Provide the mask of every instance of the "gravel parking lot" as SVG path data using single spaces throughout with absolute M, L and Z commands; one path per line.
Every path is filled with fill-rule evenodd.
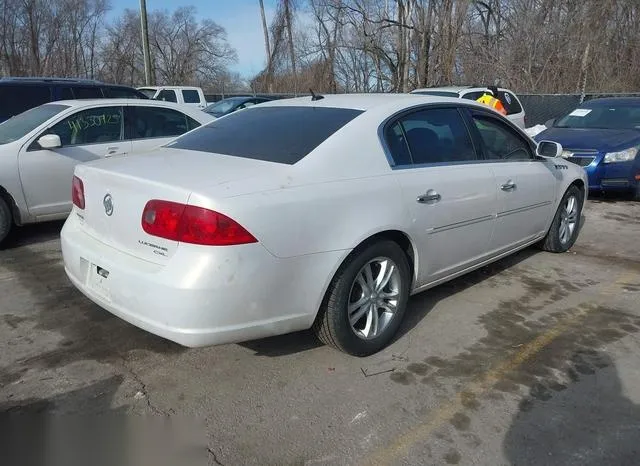
M 19 415 L 52 416 L 71 413 L 109 413 L 121 416 L 148 414 L 194 419 L 204 423 L 210 464 L 406 464 L 567 465 L 638 464 L 640 422 L 640 203 L 602 199 L 588 201 L 582 233 L 572 251 L 559 256 L 530 249 L 413 298 L 400 337 L 387 350 L 368 358 L 356 359 L 320 345 L 306 332 L 235 345 L 188 350 L 134 328 L 93 305 L 71 286 L 63 271 L 58 237 L 60 223 L 25 228 L 0 255 L 0 425 L 11 428 Z

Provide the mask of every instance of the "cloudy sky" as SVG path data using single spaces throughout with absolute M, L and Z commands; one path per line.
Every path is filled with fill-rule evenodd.
M 262 70 L 265 62 L 264 43 L 259 5 L 259 0 L 187 0 L 179 4 L 186 6 L 191 5 L 196 6 L 198 17 L 211 19 L 226 29 L 229 42 L 237 51 L 238 61 L 231 69 L 240 73 L 245 77 L 251 77 Z M 177 6 L 176 0 L 147 0 L 147 11 L 164 10 L 173 11 Z M 139 0 L 112 0 L 113 14 L 118 14 L 126 8 L 133 9 L 139 9 Z M 268 22 L 270 22 L 275 12 L 276 0 L 264 0 L 265 8 Z

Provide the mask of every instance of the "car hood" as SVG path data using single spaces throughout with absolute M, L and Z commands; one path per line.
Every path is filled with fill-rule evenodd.
M 538 134 L 533 138 L 537 141 L 548 140 L 560 143 L 565 148 L 571 150 L 596 150 L 600 152 L 610 152 L 618 150 L 623 150 L 635 146 L 640 145 L 640 131 L 631 129 L 624 129 L 620 130 L 610 129 L 592 129 L 560 128 L 552 127 Z

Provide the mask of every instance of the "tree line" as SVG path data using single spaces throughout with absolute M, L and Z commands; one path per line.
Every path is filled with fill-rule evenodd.
M 138 10 L 126 10 L 118 16 L 109 17 L 110 5 L 108 0 L 0 0 L 0 76 L 77 77 L 138 86 L 144 84 L 144 63 L 142 49 L 140 16 Z M 227 41 L 225 29 L 209 19 L 197 20 L 195 7 L 179 7 L 174 12 L 154 11 L 149 13 L 148 21 L 153 82 L 160 84 L 198 85 L 217 91 L 225 87 L 229 90 L 241 82 L 240 77 L 229 72 L 229 65 L 236 60 L 236 52 Z
M 517 91 L 536 93 L 629 92 L 640 89 L 640 2 L 636 0 L 277 0 L 274 14 L 266 15 L 264 0 L 253 0 L 264 30 L 265 68 L 248 82 L 255 92 L 343 92 L 404 92 L 419 87 L 459 84 L 501 84 Z M 0 76 L 50 76 L 91 78 L 136 86 L 145 83 L 139 11 L 130 9 L 113 16 L 108 0 L 0 0 Z M 243 90 L 243 79 L 228 68 L 238 58 L 222 27 L 210 19 L 199 19 L 194 7 L 180 7 L 173 11 L 151 11 L 148 18 L 153 81 L 158 84 L 201 85 L 211 92 Z
M 542 93 L 621 92 L 637 91 L 640 87 L 640 4 L 637 0 L 279 0 L 275 16 L 270 25 L 263 21 L 268 60 L 265 68 L 251 83 L 256 90 L 280 92 L 314 89 L 319 92 L 404 92 L 419 87 L 459 84 L 501 84 L 521 92 Z

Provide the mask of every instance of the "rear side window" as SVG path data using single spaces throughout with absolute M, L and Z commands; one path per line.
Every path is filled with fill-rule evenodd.
M 338 108 L 285 106 L 279 107 L 266 107 L 258 106 L 250 110 L 236 112 L 212 122 L 201 128 L 182 137 L 169 145 L 174 148 L 222 154 L 239 157 L 288 164 L 297 163 L 338 130 L 363 112 L 359 110 Z
M 116 87 L 103 88 L 105 97 L 112 98 L 118 98 L 137 99 L 141 98 L 140 94 L 136 91 L 132 89 Z
M 132 118 L 129 124 L 132 139 L 171 137 L 180 135 L 199 125 L 196 121 L 193 127 L 194 120 L 180 112 L 170 109 L 158 107 L 151 107 L 137 106 L 135 107 L 130 107 Z
M 177 102 L 177 99 L 175 91 L 171 90 L 167 90 L 165 89 L 160 92 L 156 98 L 156 100 L 166 101 L 171 102 Z
M 90 99 L 103 98 L 102 90 L 98 87 L 74 87 L 73 90 L 76 99 Z
M 523 110 L 517 98 L 512 93 L 505 91 L 498 91 L 498 97 L 507 112 L 508 115 L 514 114 L 521 113 Z
M 69 87 L 62 87 L 64 88 L 59 88 L 59 100 L 73 100 L 74 96 L 71 88 Z
M 51 92 L 49 86 L 29 86 L 7 85 L 5 86 L 0 86 L 0 118 L 7 119 L 34 107 L 51 102 Z
M 464 120 L 456 108 L 435 108 L 417 111 L 402 117 L 388 129 L 386 133 L 387 143 L 391 151 L 396 165 L 407 165 L 405 150 L 408 145 L 411 163 L 417 165 L 424 164 L 472 161 L 478 158 Z
M 485 92 L 483 91 L 475 91 L 464 94 L 462 97 L 463 99 L 472 100 L 474 101 L 480 98 Z
M 185 103 L 200 103 L 200 97 L 198 91 L 194 90 L 182 90 L 182 92 L 183 98 Z

